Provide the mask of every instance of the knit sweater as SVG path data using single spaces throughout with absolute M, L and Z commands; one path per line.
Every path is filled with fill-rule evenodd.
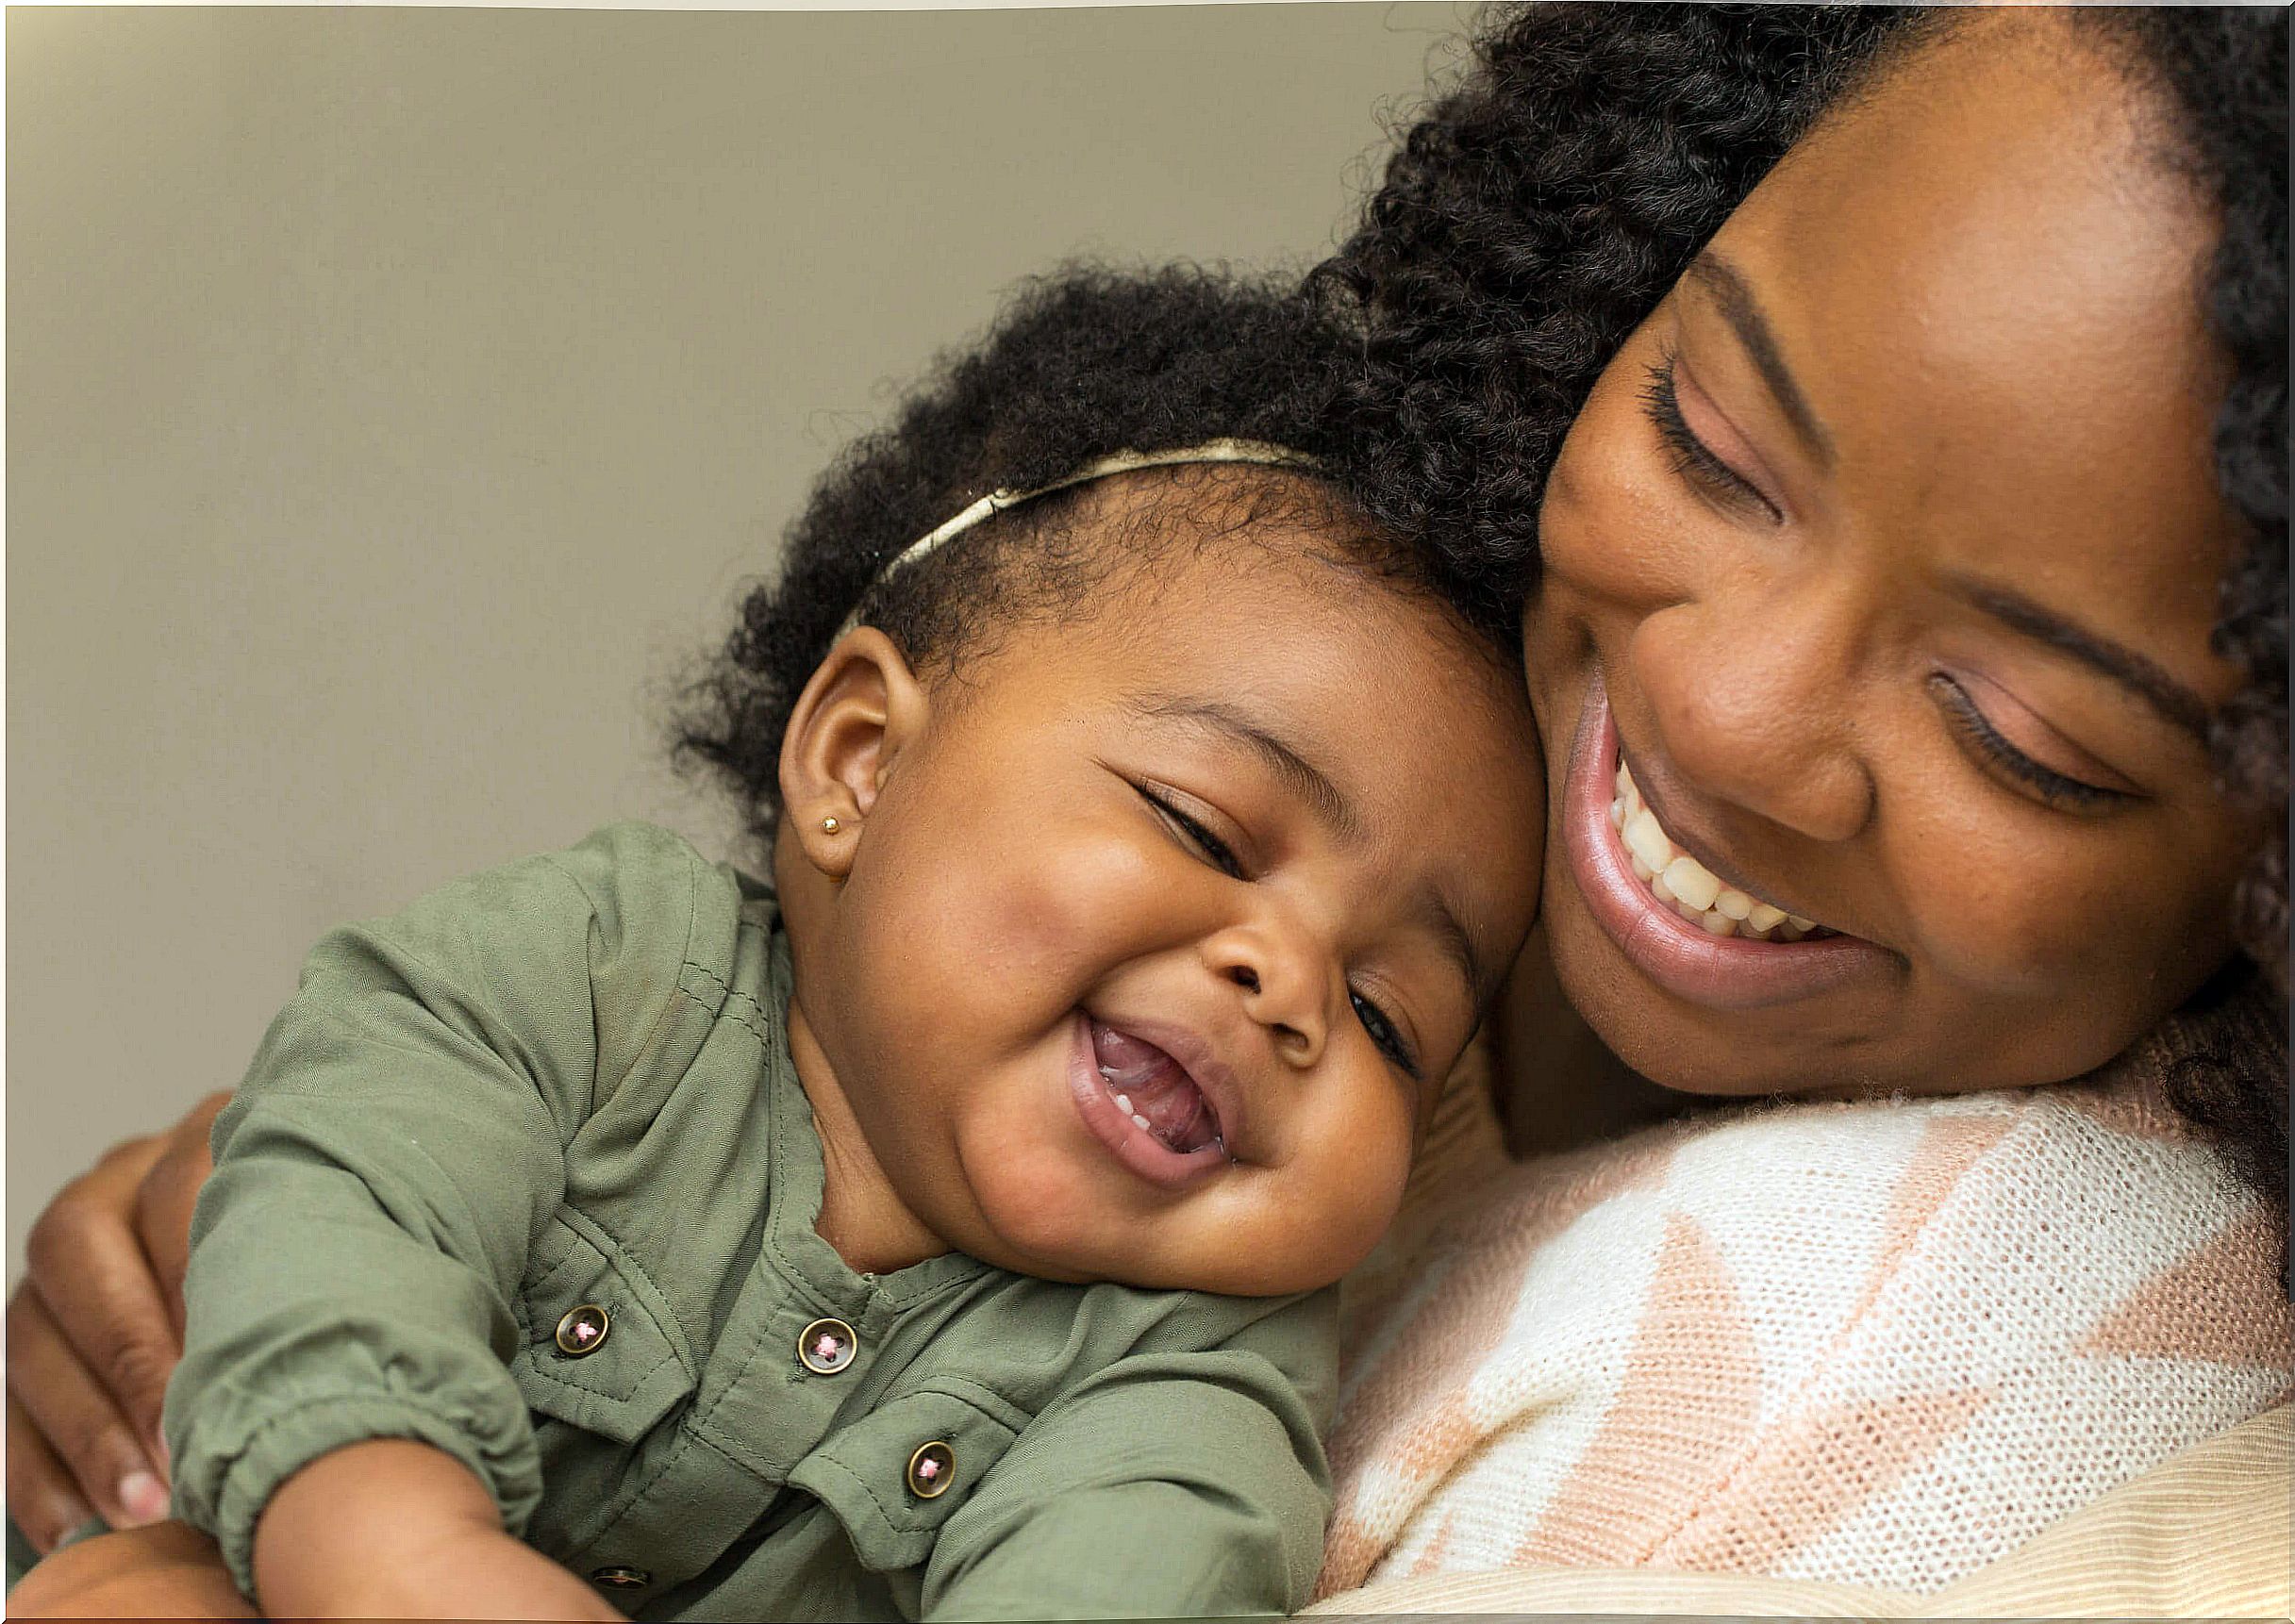
M 2051 1088 L 1853 1104 L 1785 1103 L 1667 1124 L 1612 1143 L 1511 1168 L 1485 1153 L 1473 1177 L 1454 1147 L 1447 1200 L 1403 1231 L 1352 1286 L 1339 1417 L 1331 1450 L 1339 1502 L 1321 1583 L 1323 1595 L 1378 1579 L 1543 1566 L 1731 1571 L 1926 1592 L 1947 1585 L 2170 1454 L 2282 1401 L 2295 1385 L 2295 1341 L 2281 1279 L 2285 1216 L 2165 1104 L 2163 1081 L 2196 1040 L 2173 1022 L 2092 1080 Z M 2214 1018 L 2207 1042 L 2273 1043 L 2267 1003 Z

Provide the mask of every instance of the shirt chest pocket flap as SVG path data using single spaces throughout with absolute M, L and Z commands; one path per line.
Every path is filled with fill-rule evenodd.
M 656 1426 L 695 1385 L 693 1359 L 672 1312 L 640 1268 L 621 1257 L 609 1238 L 578 1217 L 560 1214 L 537 1243 L 521 1298 L 525 1337 L 510 1367 L 524 1400 L 532 1411 L 621 1443 L 633 1442 Z
M 791 1471 L 788 1481 L 823 1502 L 843 1526 L 863 1566 L 880 1572 L 918 1566 L 929 1557 L 940 1528 L 996 1464 L 1028 1420 L 1026 1414 L 973 1383 L 943 1379 L 880 1402 L 864 1416 L 836 1430 Z

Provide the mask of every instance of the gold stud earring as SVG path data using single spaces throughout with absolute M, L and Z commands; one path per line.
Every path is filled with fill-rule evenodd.
M 821 828 L 823 834 L 832 836 L 838 833 L 841 826 L 840 820 L 833 816 L 823 818 L 821 821 Z

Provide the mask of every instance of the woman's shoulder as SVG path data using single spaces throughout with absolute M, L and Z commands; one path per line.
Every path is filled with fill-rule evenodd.
M 2157 1068 L 2120 1068 L 2076 1086 L 1854 1104 L 1791 1103 L 1690 1119 L 1511 1169 L 1449 1213 L 1418 1252 L 1409 1285 L 1352 1334 L 1334 1452 L 1342 1501 L 1326 1589 L 1381 1575 L 1539 1563 L 1730 1569 L 1919 1589 L 1946 1583 L 2138 1470 L 2273 1403 L 2290 1384 L 2289 1317 L 2278 1277 L 2281 1213 L 2164 1102 Z

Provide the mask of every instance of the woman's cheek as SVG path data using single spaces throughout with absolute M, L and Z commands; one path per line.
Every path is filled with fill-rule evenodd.
M 1952 981 L 1988 992 L 2025 998 L 2056 995 L 2083 998 L 2118 980 L 2117 968 L 2141 955 L 2155 935 L 2145 920 L 2154 910 L 2147 868 L 2112 850 L 2094 826 L 2009 834 L 1966 822 L 1945 838 L 1932 840 L 1902 870 L 1917 927 L 1913 952 Z

